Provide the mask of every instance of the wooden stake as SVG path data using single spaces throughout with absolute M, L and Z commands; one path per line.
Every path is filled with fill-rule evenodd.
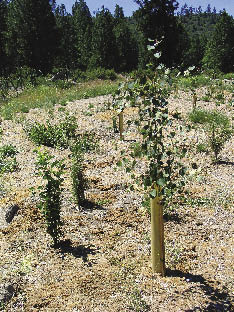
M 152 267 L 153 273 L 159 273 L 163 276 L 165 276 L 165 257 L 164 236 L 163 213 L 163 207 L 161 203 L 161 197 L 159 194 L 159 189 L 156 185 L 156 191 L 157 195 L 155 198 L 151 198 L 151 247 L 152 263 Z
M 119 115 L 119 125 L 120 139 L 123 140 L 123 111 L 121 111 Z
M 197 109 L 196 108 L 197 100 L 197 95 L 195 94 L 193 94 L 193 110 Z

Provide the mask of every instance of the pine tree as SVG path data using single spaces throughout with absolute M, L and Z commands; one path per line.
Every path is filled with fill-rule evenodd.
M 78 0 L 80 1 L 76 1 L 72 8 L 73 21 L 73 25 L 75 33 L 75 44 L 77 56 L 76 55 L 77 59 L 76 61 L 77 63 L 77 67 L 83 70 L 87 68 L 91 55 L 92 28 L 93 27 L 92 18 L 88 7 L 85 1 L 83 0 Z
M 77 60 L 77 56 L 75 44 L 75 32 L 74 30 L 72 17 L 71 15 L 67 13 L 66 8 L 64 4 L 55 8 L 55 14 L 56 22 L 59 34 L 58 49 L 58 54 L 56 59 L 55 66 L 59 68 L 60 67 L 70 69 L 74 69 L 76 66 Z
M 117 67 L 117 50 L 115 42 L 114 29 L 114 19 L 109 10 L 103 6 L 101 10 L 96 13 L 93 30 L 92 41 L 92 57 L 90 63 L 90 67 L 101 67 L 110 69 Z
M 0 0 L 0 75 L 3 75 L 6 71 L 7 66 L 6 49 L 6 36 L 7 26 L 6 22 L 7 12 L 7 2 L 4 0 Z
M 116 42 L 117 54 L 116 66 L 118 66 L 114 69 L 117 71 L 127 71 L 131 70 L 136 67 L 137 63 L 137 52 L 136 47 L 135 49 L 137 43 L 135 42 L 127 22 L 127 20 L 124 16 L 123 8 L 122 8 L 117 5 L 116 6 L 114 16 L 115 21 L 114 22 L 114 29 L 113 29 L 115 37 Z
M 230 16 L 224 11 L 221 16 L 215 27 L 212 38 L 208 42 L 203 60 L 203 65 L 208 68 L 216 70 L 219 70 L 223 72 L 233 72 L 234 68 L 234 19 Z
M 160 47 L 162 54 L 160 61 L 170 68 L 173 65 L 177 65 L 181 60 L 181 51 L 179 51 L 179 45 L 180 33 L 183 29 L 181 27 L 177 22 L 176 18 L 174 15 L 175 10 L 178 8 L 178 3 L 174 0 L 134 0 L 140 7 L 134 14 L 138 24 L 139 29 L 142 31 L 144 39 L 142 46 L 147 46 L 148 38 L 160 40 L 163 36 L 163 41 Z M 148 55 L 146 48 L 142 54 Z
M 56 55 L 56 49 L 58 36 L 55 19 L 52 11 L 51 0 L 12 0 L 9 5 L 8 26 L 8 55 L 12 63 L 12 67 L 19 66 L 27 66 L 46 73 L 50 71 L 53 65 L 53 62 Z

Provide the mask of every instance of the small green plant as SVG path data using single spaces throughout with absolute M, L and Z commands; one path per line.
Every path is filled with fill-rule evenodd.
M 195 110 L 189 114 L 189 119 L 195 123 L 204 124 L 207 136 L 208 145 L 214 154 L 214 158 L 217 163 L 219 160 L 219 154 L 223 148 L 225 144 L 231 137 L 233 133 L 233 129 L 227 116 L 219 112 L 214 111 Z M 201 150 L 202 146 L 200 145 L 198 148 Z
M 34 150 L 37 154 L 37 160 L 36 164 L 37 174 L 42 177 L 45 182 L 45 186 L 44 184 L 39 187 L 39 194 L 41 202 L 40 201 L 39 207 L 45 219 L 47 228 L 47 233 L 51 235 L 55 247 L 58 245 L 59 239 L 62 233 L 61 230 L 61 226 L 62 224 L 60 216 L 61 206 L 61 200 L 62 186 L 63 180 L 62 175 L 64 171 L 65 166 L 63 161 L 55 160 L 53 156 L 48 154 L 46 151 L 41 151 L 40 149 Z
M 38 146 L 43 145 L 50 147 L 60 147 L 67 148 L 69 145 L 69 140 L 76 137 L 76 133 L 77 125 L 76 120 L 74 116 L 69 116 L 62 122 L 56 125 L 52 125 L 48 120 L 46 124 L 35 123 L 31 126 L 25 126 L 25 130 L 30 139 Z
M 72 160 L 71 175 L 72 181 L 73 193 L 75 200 L 76 204 L 80 207 L 85 201 L 85 192 L 84 192 L 87 185 L 87 182 L 84 176 L 84 172 L 83 159 L 84 159 L 83 152 L 84 147 L 82 146 L 82 142 L 78 141 L 72 146 L 71 151 Z
M 131 307 L 130 307 L 133 311 L 138 312 L 145 312 L 150 311 L 150 307 L 142 297 L 142 296 L 141 292 L 137 289 L 134 289 L 131 293 L 130 297 L 131 299 Z
M 11 172 L 15 171 L 18 167 L 15 155 L 18 153 L 16 149 L 13 145 L 9 144 L 11 145 L 4 145 L 1 147 L 0 148 L 0 174 L 2 174 L 6 172 Z
M 207 153 L 208 151 L 208 145 L 204 143 L 198 143 L 196 149 L 198 153 Z
M 232 126 L 226 125 L 220 126 L 215 123 L 212 123 L 208 128 L 208 135 L 209 145 L 214 154 L 215 163 L 219 161 L 219 154 L 223 148 L 226 142 L 232 137 L 233 131 L 231 127 Z
M 225 125 L 229 124 L 229 121 L 227 116 L 221 113 L 216 111 L 212 111 L 200 110 L 197 109 L 189 113 L 189 118 L 191 122 L 201 124 L 210 124 L 214 123 L 218 125 Z
M 0 155 L 3 157 L 12 157 L 16 155 L 18 153 L 16 147 L 12 146 L 14 145 L 8 144 L 10 145 L 4 145 L 1 147 L 0 148 Z

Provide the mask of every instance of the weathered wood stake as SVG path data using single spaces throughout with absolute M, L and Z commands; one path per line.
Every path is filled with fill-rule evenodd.
M 123 140 L 123 111 L 121 111 L 119 115 L 119 125 L 120 139 Z
M 152 267 L 153 273 L 159 273 L 163 276 L 165 276 L 165 258 L 164 235 L 163 212 L 163 207 L 161 203 L 161 197 L 159 194 L 159 189 L 160 188 L 156 187 L 156 191 L 157 195 L 155 198 L 151 198 L 151 249 L 152 263 Z

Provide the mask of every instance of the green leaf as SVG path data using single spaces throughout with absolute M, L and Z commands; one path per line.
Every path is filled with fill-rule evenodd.
M 150 196 L 154 198 L 154 196 L 155 198 L 157 194 L 155 189 L 154 188 L 151 192 L 150 190 Z
M 166 184 L 166 183 L 165 179 L 161 178 L 157 180 L 157 184 L 160 186 L 165 186 Z
M 155 53 L 154 55 L 156 58 L 160 58 L 161 56 L 161 52 L 157 52 L 159 53 Z

